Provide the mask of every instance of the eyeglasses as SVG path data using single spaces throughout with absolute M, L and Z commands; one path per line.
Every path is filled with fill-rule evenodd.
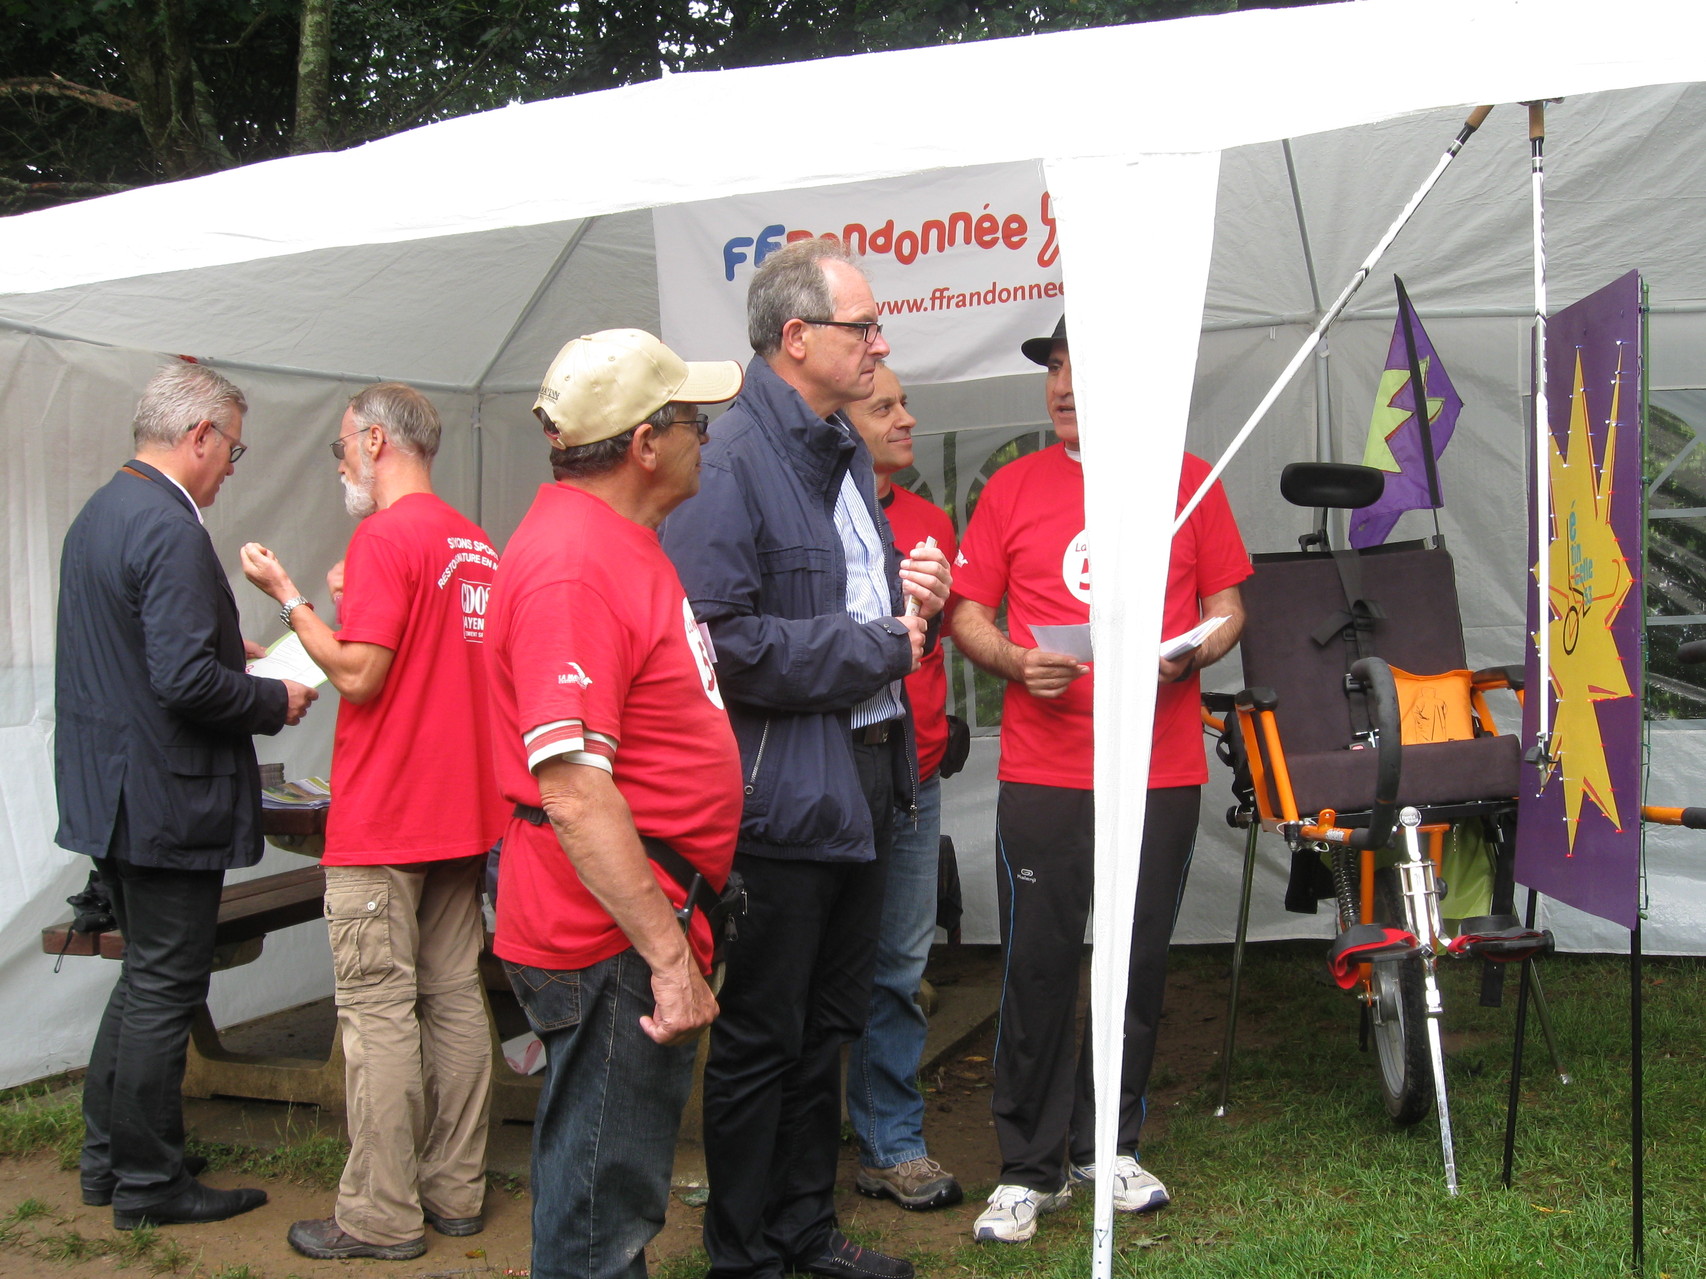
M 344 460 L 346 448 L 344 441 L 362 433 L 371 428 L 364 427 L 338 438 L 330 443 L 330 448 L 335 460 L 340 462 Z
M 229 448 L 229 464 L 234 465 L 248 450 L 248 446 L 235 441 L 215 423 L 210 420 L 206 424 L 227 441 Z
M 883 324 L 873 321 L 859 322 L 813 319 L 800 317 L 804 323 L 822 326 L 828 326 L 859 330 L 861 338 L 868 345 L 873 344 L 883 330 Z
M 668 425 L 672 427 L 677 426 L 690 426 L 695 429 L 700 443 L 704 443 L 708 438 L 708 430 L 709 420 L 708 416 L 702 414 L 689 418 L 672 420 Z

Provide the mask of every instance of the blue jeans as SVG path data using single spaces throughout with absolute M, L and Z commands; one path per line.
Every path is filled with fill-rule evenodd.
M 659 1046 L 642 1032 L 638 1019 L 654 1010 L 649 966 L 632 948 L 582 970 L 548 970 L 505 962 L 510 984 L 546 1050 L 547 1064 L 535 1122 L 531 1165 L 532 1223 L 532 1275 L 537 1279 L 644 1279 L 647 1273 L 644 1249 L 663 1226 L 680 1117 L 690 1091 L 695 1043 Z
M 846 1090 L 847 1109 L 864 1166 L 889 1168 L 927 1154 L 923 1130 L 924 1102 L 915 1082 L 927 1034 L 927 1019 L 915 1001 L 936 929 L 941 802 L 939 777 L 932 776 L 917 787 L 918 819 L 916 828 L 906 814 L 898 813 L 881 919 L 870 1012 L 863 1032 L 850 1049 Z

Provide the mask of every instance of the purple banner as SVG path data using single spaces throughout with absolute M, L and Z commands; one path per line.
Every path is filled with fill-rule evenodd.
M 1529 529 L 1530 564 L 1547 554 L 1550 576 L 1548 601 L 1539 600 L 1537 575 L 1529 578 L 1527 672 L 1522 742 L 1527 752 L 1544 729 L 1551 759 L 1544 771 L 1525 762 L 1521 778 L 1516 867 L 1518 881 L 1590 914 L 1633 929 L 1637 921 L 1641 836 L 1643 562 L 1640 278 L 1635 271 L 1554 316 L 1547 325 L 1548 456 L 1530 460 L 1530 482 L 1551 482 L 1550 529 Z M 1540 625 L 1547 626 L 1551 699 L 1548 723 L 1540 725 Z
M 1443 493 L 1437 502 L 1430 480 L 1424 436 L 1415 408 L 1417 396 L 1412 376 L 1412 358 L 1421 371 L 1433 458 L 1439 460 L 1451 438 L 1463 404 L 1400 280 L 1396 280 L 1400 308 L 1374 408 L 1363 464 L 1387 471 L 1383 495 L 1377 502 L 1351 514 L 1349 543 L 1358 550 L 1383 543 L 1405 510 L 1433 508 L 1443 504 Z M 1406 341 L 1407 328 L 1414 348 Z

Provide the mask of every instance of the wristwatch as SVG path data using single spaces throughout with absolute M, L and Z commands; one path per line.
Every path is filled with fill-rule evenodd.
M 282 623 L 294 630 L 291 620 L 292 612 L 300 606 L 306 606 L 313 610 L 312 602 L 302 595 L 297 595 L 283 603 L 279 615 Z

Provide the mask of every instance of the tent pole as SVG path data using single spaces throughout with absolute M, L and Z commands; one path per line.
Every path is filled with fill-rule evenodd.
M 1642 1016 L 1643 1001 L 1642 978 L 1642 944 L 1640 918 L 1638 914 L 1630 935 L 1630 1012 L 1631 1076 L 1630 1085 L 1632 1161 L 1632 1240 L 1634 1271 L 1638 1276 L 1644 1272 L 1644 1220 L 1643 1063 Z
M 1511 1071 L 1507 1103 L 1507 1116 L 1503 1156 L 1502 1183 L 1507 1190 L 1512 1186 L 1516 1123 L 1525 1048 L 1527 1012 L 1534 970 L 1533 959 L 1521 960 L 1518 1001 L 1515 1016 Z M 1526 927 L 1532 931 L 1536 919 L 1538 892 L 1530 887 L 1525 910 Z
M 1321 342 L 1326 330 L 1339 316 L 1371 273 L 1375 264 L 1393 242 L 1467 141 L 1493 109 L 1491 105 L 1483 105 L 1472 112 L 1428 176 L 1371 251 L 1263 398 L 1188 502 L 1181 509 L 1170 532 L 1176 535 L 1311 353 Z
M 483 505 L 484 488 L 483 483 L 484 442 L 481 415 L 483 396 L 476 390 L 471 408 L 471 435 L 473 446 L 474 522 L 484 528 Z
M 1251 813 L 1248 821 L 1241 894 L 1231 967 L 1226 1030 L 1223 1044 L 1221 1077 L 1218 1100 L 1213 1112 L 1215 1117 L 1223 1117 L 1229 1113 L 1229 1094 L 1235 1043 L 1238 1003 L 1253 887 L 1253 875 L 1261 823 L 1258 815 Z
M 1313 320 L 1318 320 L 1322 310 L 1319 281 L 1290 138 L 1281 141 L 1303 260 L 1311 294 Z M 1316 460 L 1334 461 L 1336 452 L 1332 432 L 1330 402 L 1330 351 L 1327 343 L 1318 348 L 1315 369 Z M 1331 534 L 1337 544 L 1343 544 L 1345 516 L 1340 510 L 1323 508 L 1314 527 L 1325 528 L 1331 520 Z
M 1531 157 L 1531 191 L 1534 273 L 1534 310 L 1532 334 L 1534 374 L 1534 500 L 1533 519 L 1536 539 L 1537 619 L 1538 680 L 1537 739 L 1529 754 L 1537 770 L 1539 786 L 1543 788 L 1554 762 L 1551 749 L 1552 691 L 1550 677 L 1550 625 L 1547 614 L 1551 606 L 1550 525 L 1551 489 L 1549 474 L 1550 438 L 1546 337 L 1547 279 L 1544 222 L 1544 100 L 1527 103 Z
M 483 392 L 486 382 L 497 362 L 522 327 L 538 307 L 547 291 L 592 227 L 601 220 L 602 215 L 595 215 L 583 219 L 566 241 L 551 265 L 541 277 L 528 300 L 520 310 L 505 335 L 495 346 L 487 362 L 473 382 L 471 389 L 477 396 Z
M 567 239 L 550 266 L 540 278 L 528 300 L 520 310 L 502 339 L 496 345 L 470 388 L 474 401 L 471 425 L 474 445 L 475 509 L 475 522 L 483 525 L 483 435 L 481 409 L 486 389 L 486 382 L 496 364 L 520 330 L 537 308 L 546 293 L 592 226 L 601 219 L 596 215 L 583 219 Z

